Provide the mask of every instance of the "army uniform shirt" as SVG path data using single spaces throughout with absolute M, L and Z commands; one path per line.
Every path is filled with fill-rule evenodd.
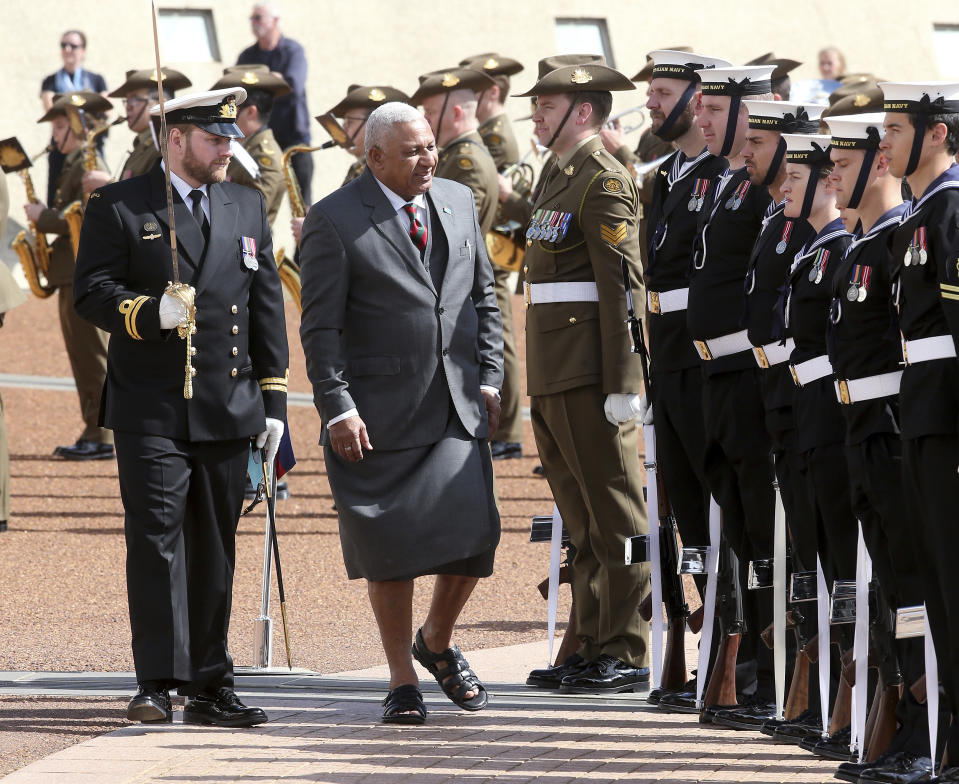
M 40 214 L 37 223 L 38 229 L 42 232 L 58 235 L 51 247 L 50 267 L 47 277 L 50 284 L 59 287 L 72 285 L 75 262 L 69 225 L 63 215 L 63 210 L 73 203 L 83 199 L 82 178 L 85 173 L 83 149 L 78 149 L 66 157 L 56 184 L 55 196 L 52 204 Z M 108 171 L 106 165 L 98 155 L 95 169 L 101 171 Z
M 729 170 L 714 183 L 710 183 L 708 195 L 698 217 L 698 229 L 694 242 L 690 274 L 687 322 L 692 340 L 702 341 L 740 332 L 744 305 L 744 281 L 752 249 L 771 199 L 767 190 L 752 185 L 745 167 L 733 171 Z M 757 367 L 752 351 L 745 351 L 705 361 L 705 371 L 709 374 Z
M 497 171 L 502 172 L 505 168 L 518 162 L 519 156 L 518 145 L 511 124 L 505 114 L 501 114 L 489 118 L 478 127 L 477 131 L 493 159 Z
M 366 167 L 366 162 L 364 157 L 356 160 L 351 164 L 343 181 L 341 187 L 358 178 L 362 174 Z
M 621 260 L 625 257 L 632 283 L 634 301 L 640 313 L 645 294 L 642 284 L 637 229 L 638 196 L 632 178 L 603 146 L 599 136 L 591 136 L 569 156 L 568 163 L 560 160 L 537 198 L 527 232 L 525 275 L 527 285 L 562 282 L 595 283 L 599 300 L 531 304 L 527 310 L 527 385 L 530 396 L 546 395 L 588 385 L 600 384 L 604 393 L 639 393 L 642 388 L 639 355 L 633 354 L 625 320 L 627 311 Z
M 701 361 L 689 334 L 685 309 L 660 313 L 659 295 L 665 292 L 686 289 L 689 284 L 690 254 L 700 214 L 705 204 L 704 191 L 714 185 L 726 168 L 726 161 L 704 151 L 690 161 L 680 150 L 657 168 L 651 190 L 652 196 L 648 217 L 651 228 L 647 236 L 647 250 L 644 281 L 648 292 L 651 369 L 655 372 L 667 372 L 698 366 Z
M 897 314 L 892 305 L 891 273 L 893 268 L 891 241 L 906 208 L 906 204 L 900 204 L 885 213 L 869 231 L 853 239 L 831 278 L 832 296 L 827 327 L 827 348 L 837 381 L 837 389 L 840 382 L 900 371 L 902 357 Z M 841 409 L 846 421 L 846 444 L 854 445 L 877 433 L 898 434 L 898 395 L 842 405 Z
M 228 179 L 232 182 L 257 189 L 263 194 L 267 209 L 268 220 L 272 225 L 281 206 L 285 190 L 285 180 L 282 168 L 281 151 L 271 129 L 265 124 L 261 129 L 242 140 L 242 145 L 259 166 L 259 176 L 255 180 L 236 158 L 231 161 L 227 171 Z
M 150 129 L 146 129 L 135 137 L 132 149 L 121 171 L 120 180 L 124 180 L 147 173 L 160 158 L 160 153 L 155 144 Z
M 495 165 L 480 136 L 476 131 L 470 131 L 447 144 L 440 152 L 434 176 L 452 180 L 468 186 L 473 192 L 481 230 L 484 237 L 492 227 L 496 216 L 498 201 L 498 179 Z
M 544 184 L 550 180 L 556 169 L 556 158 L 550 153 L 544 163 L 529 200 L 515 191 L 511 192 L 507 198 L 500 203 L 500 217 L 506 220 L 512 220 L 524 227 L 528 224 L 532 216 L 533 206 L 542 191 Z
M 959 165 L 954 164 L 931 183 L 921 198 L 915 200 L 908 206 L 892 243 L 894 294 L 898 307 L 902 337 L 907 341 L 950 334 L 959 345 L 959 207 Z M 905 440 L 933 434 L 954 435 L 959 431 L 959 364 L 954 357 L 905 365 L 900 388 L 902 407 L 902 435 Z
M 776 205 L 771 202 L 749 260 L 745 282 L 745 306 L 742 325 L 747 328 L 750 341 L 754 347 L 762 347 L 771 343 L 781 343 L 789 339 L 789 334 L 778 317 L 777 306 L 794 257 L 815 234 L 806 220 L 785 218 L 783 204 Z M 760 367 L 764 368 L 761 378 L 764 407 L 767 412 L 791 407 L 794 395 L 795 386 L 786 361 L 769 366 L 768 358 L 764 363 L 765 352 L 754 351 Z
M 789 360 L 793 366 L 827 355 L 826 331 L 832 294 L 831 279 L 840 263 L 852 237 L 845 229 L 841 220 L 837 218 L 826 226 L 795 255 L 782 298 L 781 311 L 784 325 L 796 343 Z M 815 447 L 842 442 L 845 425 L 835 391 L 833 374 L 795 388 L 793 404 L 796 425 L 797 451 L 804 452 Z

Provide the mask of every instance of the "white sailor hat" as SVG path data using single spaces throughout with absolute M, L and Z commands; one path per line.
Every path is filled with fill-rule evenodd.
M 702 82 L 702 91 L 704 95 L 748 96 L 766 94 L 771 92 L 771 76 L 776 66 L 770 65 L 727 67 L 718 67 L 710 69 L 700 69 L 696 71 Z
M 884 98 L 884 111 L 913 114 L 928 114 L 959 113 L 959 82 L 938 81 L 925 83 L 915 82 L 880 82 L 878 86 L 882 89 Z
M 819 166 L 830 163 L 829 148 L 831 136 L 823 134 L 803 134 L 783 133 L 782 138 L 786 144 L 786 162 L 802 164 L 810 166 Z
M 697 71 L 728 67 L 732 65 L 729 61 L 696 53 L 673 50 L 654 50 L 646 55 L 653 63 L 651 78 L 672 78 L 696 82 L 701 81 Z
M 804 134 L 817 133 L 819 129 L 819 120 L 827 105 L 811 103 L 796 103 L 784 101 L 760 100 L 747 100 L 743 101 L 749 112 L 749 128 L 784 133 Z
M 838 149 L 877 149 L 884 134 L 884 113 L 879 113 L 860 114 L 829 117 L 825 120 L 831 133 L 831 146 Z
M 246 101 L 247 93 L 244 88 L 232 87 L 181 96 L 165 102 L 164 109 L 167 124 L 192 124 L 212 134 L 230 138 L 243 138 L 244 135 L 236 124 L 237 106 Z M 160 106 L 156 105 L 149 110 L 152 117 L 159 118 Z

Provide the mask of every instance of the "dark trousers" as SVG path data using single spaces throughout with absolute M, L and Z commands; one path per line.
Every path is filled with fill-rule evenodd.
M 709 495 L 704 476 L 705 430 L 702 415 L 702 396 L 703 378 L 700 366 L 681 370 L 654 373 L 652 380 L 652 398 L 656 439 L 656 457 L 669 497 L 683 544 L 687 546 L 703 546 L 708 544 L 708 505 Z M 705 581 L 696 583 L 702 593 Z
M 759 389 L 758 368 L 727 372 L 706 377 L 703 389 L 703 411 L 706 430 L 705 475 L 709 489 L 722 509 L 724 535 L 739 558 L 741 575 L 745 574 L 750 560 L 772 557 L 774 528 L 774 477 L 770 440 L 763 421 L 763 407 Z M 745 581 L 740 579 L 746 633 L 741 640 L 739 661 L 757 660 L 757 694 L 768 699 L 774 695 L 773 653 L 761 642 L 760 634 L 773 617 L 773 596 L 770 590 L 745 591 Z
M 304 152 L 295 154 L 291 158 L 291 164 L 299 185 L 303 199 L 304 204 L 309 208 L 312 204 L 311 191 L 311 184 L 314 168 L 312 153 Z
M 959 759 L 956 716 L 959 709 L 959 611 L 954 584 L 956 569 L 956 555 L 959 551 L 959 528 L 956 517 L 959 506 L 959 476 L 957 470 L 959 439 L 956 435 L 930 435 L 903 441 L 903 484 L 910 531 L 920 550 L 919 573 L 923 579 L 923 593 L 937 655 L 940 680 L 949 710 L 953 716 L 953 728 L 949 738 L 950 765 Z
M 167 681 L 180 687 L 180 694 L 193 694 L 233 683 L 233 666 L 227 648 L 235 557 L 235 535 L 243 498 L 250 442 L 246 439 L 212 442 L 189 442 L 160 436 L 115 432 L 115 439 L 121 495 L 124 506 L 127 550 L 127 581 L 133 651 L 137 681 Z

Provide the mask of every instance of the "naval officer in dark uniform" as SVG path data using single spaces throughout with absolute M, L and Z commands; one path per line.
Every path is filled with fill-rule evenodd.
M 233 691 L 233 667 L 227 644 L 235 553 L 235 532 L 241 508 L 251 436 L 273 457 L 282 434 L 286 408 L 288 355 L 282 295 L 263 198 L 258 192 L 224 181 L 232 138 L 240 138 L 235 107 L 247 97 L 243 88 L 188 95 L 167 103 L 169 158 L 181 281 L 195 288 L 196 328 L 189 357 L 176 327 L 187 324 L 187 303 L 164 291 L 173 278 L 164 170 L 159 164 L 146 175 L 103 187 L 92 194 L 83 225 L 74 290 L 78 313 L 111 334 L 101 417 L 104 425 L 115 430 L 120 488 L 125 510 L 128 592 L 138 692 L 126 714 L 133 721 L 171 721 L 170 687 L 188 696 L 184 721 L 225 726 L 251 726 L 268 720 L 262 709 L 245 707 Z M 193 398 L 185 399 L 185 365 L 192 366 Z

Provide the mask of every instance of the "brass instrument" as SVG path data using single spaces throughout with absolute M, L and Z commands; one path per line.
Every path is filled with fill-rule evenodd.
M 620 129 L 623 134 L 627 135 L 639 130 L 646 124 L 646 115 L 640 106 L 636 106 L 618 113 L 609 118 L 606 124 L 607 129 L 615 129 L 615 123 L 620 121 L 622 118 L 632 114 L 638 115 L 638 120 L 630 125 L 625 125 L 620 122 L 621 128 Z
M 296 218 L 306 217 L 307 207 L 304 203 L 301 190 L 291 163 L 292 155 L 304 152 L 312 152 L 327 147 L 323 145 L 312 147 L 305 145 L 294 145 L 284 151 L 281 160 L 282 168 L 289 197 L 292 216 Z M 302 312 L 300 270 L 293 258 L 287 258 L 284 249 L 280 247 L 275 254 L 275 258 L 281 282 L 286 288 L 298 309 Z
M 84 209 L 89 198 L 89 194 L 84 194 L 81 200 L 74 201 L 63 210 L 63 216 L 68 224 L 74 257 L 78 254 L 81 227 L 83 219 Z M 125 121 L 125 117 L 121 117 L 111 123 L 105 123 L 99 127 L 89 130 L 82 147 L 84 171 L 88 172 L 96 170 L 97 158 L 96 140 L 111 127 Z
M 492 264 L 512 272 L 519 271 L 525 252 L 525 245 L 521 227 L 516 224 L 502 221 L 498 208 L 497 221 L 492 230 L 487 233 L 486 238 L 487 252 Z M 525 199 L 529 199 L 533 189 L 534 173 L 532 166 L 527 162 L 531 155 L 540 155 L 534 140 L 531 148 L 519 161 L 503 170 L 502 174 L 510 179 L 513 191 Z
M 50 285 L 47 279 L 50 261 L 50 249 L 44 234 L 39 231 L 35 223 L 28 221 L 28 228 L 20 231 L 13 241 L 11 246 L 18 255 L 25 278 L 32 293 L 42 299 L 50 297 L 56 289 Z M 28 169 L 33 164 L 15 137 L 0 142 L 0 168 L 6 173 L 18 171 L 24 182 L 27 198 L 30 203 L 39 203 Z M 39 154 L 42 155 L 53 148 L 52 143 Z

